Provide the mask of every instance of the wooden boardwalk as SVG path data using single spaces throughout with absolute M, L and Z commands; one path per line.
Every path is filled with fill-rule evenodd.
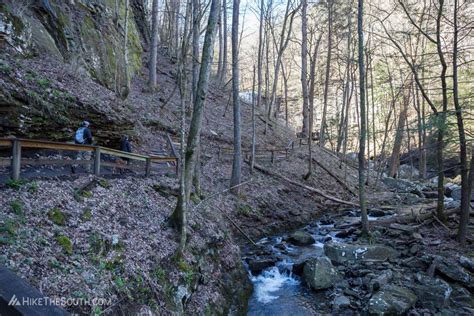
M 6 158 L 0 158 L 0 167 L 10 167 L 10 176 L 12 180 L 20 180 L 22 166 L 84 166 L 92 171 L 96 176 L 100 176 L 107 168 L 120 171 L 129 170 L 136 172 L 142 173 L 146 176 L 172 169 L 176 174 L 178 173 L 179 159 L 172 149 L 172 154 L 168 156 L 160 155 L 144 155 L 135 153 L 131 153 L 105 147 L 99 146 L 66 143 L 18 138 L 0 138 L 0 149 L 3 148 L 11 149 L 11 156 Z M 59 159 L 44 158 L 30 158 L 22 157 L 22 149 L 35 150 L 46 150 L 58 152 L 60 157 Z M 89 159 L 75 159 L 80 155 L 85 156 L 85 152 L 93 158 Z

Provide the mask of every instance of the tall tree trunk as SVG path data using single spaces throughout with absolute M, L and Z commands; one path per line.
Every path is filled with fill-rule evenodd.
M 469 184 L 468 171 L 467 150 L 467 146 L 464 127 L 462 108 L 459 102 L 458 75 L 458 65 L 457 61 L 458 49 L 458 0 L 454 0 L 454 15 L 453 19 L 454 23 L 453 54 L 453 99 L 456 112 L 457 123 L 459 136 L 460 148 L 461 176 L 461 193 L 460 222 L 457 237 L 458 241 L 462 244 L 466 242 L 467 227 L 469 223 L 469 218 L 471 194 L 472 178 Z M 471 165 L 471 174 L 473 173 Z
M 219 80 L 222 84 L 225 84 L 227 75 L 227 65 L 228 49 L 227 18 L 227 0 L 223 0 L 222 3 L 223 25 L 223 50 L 222 71 Z
M 312 138 L 309 132 L 310 118 L 309 110 L 308 93 L 307 70 L 307 15 L 307 0 L 302 0 L 302 10 L 301 17 L 302 21 L 301 28 L 302 35 L 301 50 L 301 83 L 302 87 L 303 107 L 303 132 L 307 137 Z M 312 164 L 311 160 L 309 163 Z
M 191 0 L 188 0 L 187 5 L 185 23 L 184 27 L 180 53 L 177 55 L 178 59 L 177 61 L 178 65 L 178 84 L 180 93 L 181 123 L 181 132 L 180 136 L 181 148 L 181 169 L 182 171 L 185 164 L 184 151 L 184 142 L 186 130 L 186 111 L 187 89 L 187 80 L 186 71 L 187 57 L 188 43 L 187 28 L 191 13 Z M 185 210 L 180 217 L 180 223 L 179 227 L 180 231 L 180 241 L 176 253 L 178 256 L 182 256 L 185 248 L 187 237 L 187 213 Z M 181 199 L 178 199 L 178 203 L 177 208 L 186 209 L 187 207 L 187 201 L 185 198 L 185 178 L 184 173 L 181 173 L 180 178 L 180 195 Z
M 149 60 L 149 81 L 148 83 L 151 90 L 153 90 L 156 88 L 157 80 L 157 61 L 158 39 L 158 0 L 153 0 L 152 7 L 152 37 L 150 53 Z
M 197 85 L 199 77 L 199 69 L 200 61 L 199 50 L 200 28 L 200 4 L 199 0 L 192 0 L 192 14 L 193 18 L 192 25 L 192 97 L 195 101 L 197 94 Z M 201 182 L 201 150 L 199 149 L 196 154 L 196 160 L 194 173 L 193 178 L 193 183 L 197 197 L 202 195 Z
M 442 111 L 439 115 L 437 143 L 437 150 L 438 178 L 437 189 L 438 193 L 437 208 L 437 214 L 442 221 L 446 223 L 447 219 L 444 213 L 444 170 L 443 161 L 444 137 L 446 126 L 446 119 L 448 103 L 447 86 L 446 76 L 447 66 L 442 49 L 441 28 L 441 22 L 443 15 L 444 0 L 439 0 L 438 14 L 436 20 L 436 43 L 437 51 L 441 64 L 442 69 L 440 74 L 442 89 Z
M 367 235 L 369 231 L 367 211 L 366 205 L 364 172 L 365 158 L 366 127 L 365 102 L 365 78 L 364 55 L 363 17 L 363 0 L 358 0 L 358 54 L 359 74 L 360 102 L 359 100 L 360 110 L 360 121 L 361 123 L 360 134 L 358 162 L 359 184 L 359 202 L 361 210 L 362 233 Z
M 309 158 L 308 165 L 308 171 L 306 175 L 305 174 L 305 179 L 308 179 L 312 174 L 312 166 L 313 162 L 312 153 L 312 139 L 314 116 L 314 100 L 316 77 L 315 73 L 316 69 L 316 64 L 319 46 L 322 38 L 322 32 L 317 40 L 317 41 L 313 49 L 312 56 L 310 62 L 310 83 L 308 95 L 309 109 L 309 122 L 308 145 Z
M 282 28 L 280 35 L 279 44 L 277 51 L 277 56 L 276 61 L 274 66 L 273 83 L 272 87 L 271 96 L 269 102 L 267 117 L 268 121 L 272 116 L 273 106 L 275 102 L 276 97 L 276 93 L 278 82 L 279 77 L 280 65 L 282 58 L 284 52 L 288 45 L 291 36 L 292 28 L 294 17 L 296 10 L 290 13 L 292 1 L 287 2 L 286 10 L 284 16 Z M 287 29 L 288 19 L 290 19 L 289 23 L 288 30 Z M 272 34 L 274 33 L 272 28 Z
M 254 169 L 255 163 L 256 141 L 256 127 L 255 112 L 256 98 L 255 93 L 256 77 L 256 73 L 255 64 L 253 67 L 252 94 L 252 137 L 251 160 L 251 161 L 250 165 L 251 169 L 252 174 Z
M 205 102 L 207 96 L 212 59 L 213 49 L 216 32 L 216 27 L 219 11 L 219 0 L 212 0 L 205 36 L 202 52 L 201 64 L 200 69 L 196 97 L 194 100 L 194 106 L 186 146 L 186 152 L 184 156 L 185 162 L 184 169 L 181 170 L 184 172 L 184 195 L 178 197 L 178 201 L 176 207 L 170 217 L 169 220 L 170 225 L 180 231 L 186 223 L 183 219 L 186 215 L 192 184 L 192 176 L 195 169 L 196 157 L 197 152 L 200 146 L 200 136 L 202 124 L 203 111 Z
M 333 0 L 328 0 L 328 35 L 327 42 L 328 40 L 327 60 L 326 65 L 325 80 L 323 100 L 323 107 L 321 123 L 320 132 L 320 136 L 319 143 L 321 147 L 324 147 L 326 138 L 325 132 L 326 128 L 326 120 L 328 100 L 328 94 L 330 77 L 330 73 L 332 50 L 332 45 L 333 11 Z
M 123 45 L 124 67 L 124 81 L 122 84 L 122 89 L 120 89 L 120 96 L 123 100 L 127 98 L 130 91 L 130 86 L 129 69 L 128 46 L 128 35 L 129 13 L 129 0 L 125 0 L 125 5 L 124 28 L 124 40 Z
M 284 97 L 285 109 L 285 126 L 288 127 L 289 121 L 289 117 L 288 98 L 288 77 L 285 70 L 284 64 L 285 63 L 281 62 L 281 68 L 283 80 Z
M 232 174 L 230 184 L 233 194 L 238 194 L 239 190 L 238 186 L 241 181 L 241 164 L 242 160 L 241 153 L 241 118 L 240 107 L 239 84 L 239 16 L 240 0 L 233 0 L 232 29 L 232 83 L 233 105 L 234 140 L 234 154 L 232 168 Z
M 262 76 L 263 61 L 262 63 L 264 43 L 263 38 L 264 16 L 264 12 L 265 0 L 261 0 L 260 5 L 260 13 L 259 36 L 258 48 L 257 65 L 257 107 L 259 108 L 261 107 L 262 99 L 262 84 L 263 78 L 262 80 L 263 74 Z
M 400 155 L 401 147 L 403 139 L 404 128 L 407 117 L 408 106 L 410 101 L 409 99 L 410 97 L 409 92 L 405 92 L 403 97 L 403 101 L 402 108 L 399 115 L 396 133 L 394 142 L 391 156 L 389 166 L 389 176 L 394 178 L 397 176 L 398 170 L 400 163 Z

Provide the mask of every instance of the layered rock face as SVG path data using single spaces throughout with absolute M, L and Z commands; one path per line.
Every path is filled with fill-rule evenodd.
M 91 120 L 93 133 L 99 144 L 113 146 L 117 145 L 121 134 L 128 134 L 133 136 L 134 132 L 128 109 L 121 100 L 127 96 L 129 84 L 126 80 L 124 61 L 125 9 L 123 1 L 107 0 L 48 0 L 28 1 L 6 0 L 0 7 L 0 40 L 1 44 L 0 67 L 0 136 L 12 135 L 23 137 L 65 141 L 72 140 L 73 133 L 82 120 Z M 148 35 L 143 0 L 131 0 L 127 30 L 128 37 L 129 81 L 138 73 L 142 66 L 143 45 L 147 44 Z
M 7 0 L 1 8 L 0 19 L 0 29 L 5 35 L 7 44 L 23 55 L 43 54 L 63 62 L 70 63 L 80 71 L 84 70 L 93 78 L 104 86 L 112 90 L 121 89 L 126 86 L 124 71 L 124 59 L 125 8 L 122 1 L 117 1 L 120 5 L 116 8 L 114 0 L 59 0 L 21 1 Z M 145 30 L 141 35 L 139 29 L 144 30 L 144 13 L 138 5 L 138 9 L 130 9 L 127 29 L 128 39 L 129 70 L 131 77 L 141 68 L 141 60 L 142 50 L 141 38 L 147 38 Z

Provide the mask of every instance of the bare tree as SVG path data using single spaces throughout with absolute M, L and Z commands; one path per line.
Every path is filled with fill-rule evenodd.
M 330 76 L 331 61 L 332 51 L 332 40 L 333 18 L 333 4 L 334 0 L 328 0 L 327 4 L 328 8 L 328 39 L 327 37 L 328 46 L 327 53 L 326 72 L 323 101 L 323 107 L 321 123 L 320 132 L 320 137 L 319 142 L 321 147 L 324 147 L 326 138 L 325 134 L 326 126 L 327 125 L 326 120 L 328 100 L 328 95 Z
M 176 207 L 170 216 L 169 220 L 169 224 L 181 232 L 185 230 L 187 209 L 191 191 L 192 181 L 192 176 L 195 169 L 196 157 L 197 152 L 200 146 L 200 137 L 204 105 L 207 96 L 211 66 L 214 41 L 215 41 L 216 26 L 219 12 L 219 0 L 212 0 L 209 15 L 202 52 L 201 64 L 197 86 L 197 92 L 194 101 L 193 111 L 186 144 L 186 149 L 184 157 L 185 161 L 184 167 L 182 170 L 184 179 L 182 183 L 183 188 L 180 189 L 185 193 L 179 196 Z
M 241 120 L 240 107 L 239 84 L 239 16 L 240 0 L 233 0 L 232 30 L 232 84 L 233 106 L 234 139 L 234 148 L 231 180 L 230 185 L 234 194 L 238 194 L 239 190 L 239 185 L 241 181 L 241 163 L 242 159 L 241 154 Z
M 456 114 L 459 137 L 460 147 L 461 179 L 461 204 L 460 213 L 461 215 L 457 238 L 460 243 L 464 244 L 466 239 L 467 229 L 469 222 L 469 218 L 471 194 L 472 179 L 470 184 L 469 182 L 468 166 L 467 155 L 467 146 L 464 128 L 464 124 L 462 108 L 459 101 L 458 74 L 458 35 L 459 31 L 458 24 L 458 0 L 454 0 L 453 26 L 454 30 L 453 47 L 453 74 L 452 78 L 453 82 L 453 98 Z M 471 174 L 473 173 L 471 166 Z M 472 160 L 471 165 L 473 165 Z
M 308 100 L 309 98 L 308 94 L 307 63 L 307 57 L 308 53 L 307 44 L 307 0 L 302 0 L 302 5 L 301 20 L 302 18 L 301 27 L 302 38 L 301 43 L 301 83 L 302 87 L 303 107 L 303 129 L 302 131 L 304 135 L 308 135 L 310 122 L 309 121 L 310 117 L 309 112 L 309 104 Z M 312 164 L 311 160 L 309 163 Z M 308 136 L 311 137 L 311 135 Z
M 149 80 L 148 84 L 150 89 L 153 90 L 156 88 L 157 80 L 157 61 L 158 39 L 158 32 L 159 34 L 158 25 L 158 0 L 153 0 L 152 7 L 152 39 L 149 60 Z
M 365 149 L 366 137 L 365 92 L 365 80 L 364 53 L 363 19 L 363 0 L 358 0 L 358 53 L 359 75 L 359 86 L 360 94 L 359 92 L 360 99 L 359 103 L 360 107 L 360 124 L 361 126 L 360 131 L 359 152 L 358 156 L 359 190 L 359 202 L 361 210 L 362 232 L 363 234 L 367 235 L 369 231 L 367 211 L 366 204 L 364 171 L 365 165 Z

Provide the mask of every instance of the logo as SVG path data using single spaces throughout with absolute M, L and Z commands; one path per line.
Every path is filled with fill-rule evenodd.
M 14 294 L 10 300 L 8 304 L 10 306 L 19 306 L 21 305 L 15 294 Z

